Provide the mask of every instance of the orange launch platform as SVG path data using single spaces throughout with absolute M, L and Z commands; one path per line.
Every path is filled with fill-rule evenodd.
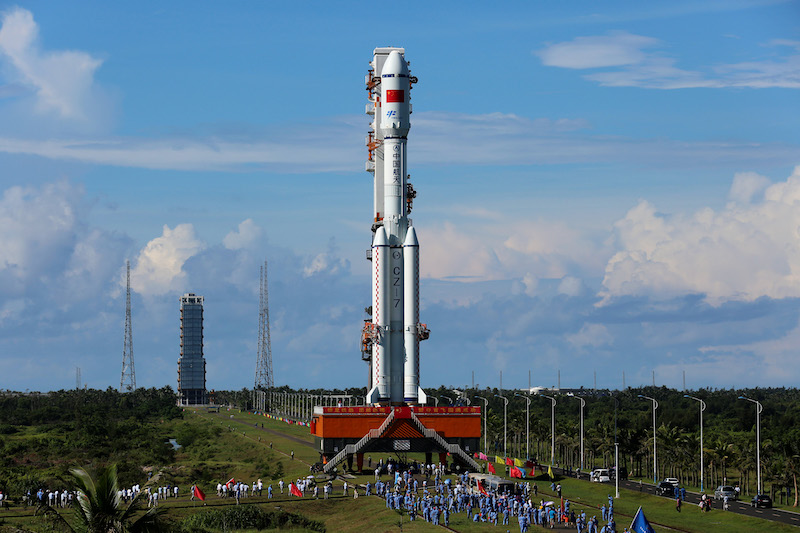
M 468 406 L 459 407 L 395 406 L 318 407 L 314 409 L 310 430 L 315 437 L 315 446 L 323 458 L 326 471 L 331 471 L 340 461 L 347 460 L 351 465 L 354 456 L 360 470 L 364 453 L 387 452 L 402 456 L 408 453 L 425 453 L 427 458 L 435 452 L 444 458 L 450 452 L 451 460 L 469 469 L 478 469 L 471 455 L 477 450 L 481 435 L 481 408 Z

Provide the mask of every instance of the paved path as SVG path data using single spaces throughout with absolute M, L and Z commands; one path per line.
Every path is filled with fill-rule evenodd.
M 750 498 L 746 496 L 744 501 L 735 501 L 729 503 L 729 511 L 722 511 L 723 504 L 722 500 L 713 500 L 713 490 L 710 492 L 712 512 L 731 512 L 775 521 L 794 526 L 800 527 L 800 513 L 788 510 L 774 509 L 755 509 L 750 506 Z M 687 491 L 686 498 L 683 502 L 684 506 L 689 505 L 698 505 L 700 501 L 700 493 Z M 624 488 L 632 491 L 640 491 L 640 485 L 638 481 L 630 481 L 624 480 L 620 482 L 620 488 Z M 641 484 L 641 491 L 645 493 L 655 495 L 655 485 L 648 483 Z M 588 474 L 582 472 L 581 479 L 588 481 Z M 607 484 L 613 488 L 614 482 Z

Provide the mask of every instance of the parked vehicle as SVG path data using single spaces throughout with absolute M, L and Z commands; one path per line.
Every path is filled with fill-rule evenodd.
M 655 494 L 659 496 L 670 497 L 674 497 L 676 487 L 671 483 L 665 481 L 661 481 L 655 490 Z
M 761 494 L 753 497 L 751 501 L 751 507 L 758 508 L 772 508 L 773 504 L 770 496 L 766 494 Z
M 611 479 L 609 473 L 609 469 L 596 469 L 590 473 L 590 480 L 593 482 L 610 482 Z
M 717 500 L 723 499 L 726 495 L 730 501 L 737 500 L 737 494 L 733 486 L 718 486 L 714 492 L 714 499 Z

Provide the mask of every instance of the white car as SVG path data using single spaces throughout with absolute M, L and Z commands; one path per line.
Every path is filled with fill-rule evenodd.
M 599 482 L 603 483 L 610 482 L 610 475 L 608 469 L 596 469 L 590 473 L 590 480 L 593 482 Z
M 677 488 L 679 485 L 680 484 L 678 478 L 669 478 L 669 477 L 664 479 L 664 482 L 668 483 L 672 485 Z

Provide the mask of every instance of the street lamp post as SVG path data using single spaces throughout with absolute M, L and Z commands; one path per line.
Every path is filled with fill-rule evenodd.
M 574 396 L 571 392 L 567 395 L 574 397 L 580 401 L 580 468 L 582 472 L 584 469 L 584 410 L 586 402 L 584 398 L 578 396 Z
M 743 396 L 739 396 L 739 399 L 748 401 L 756 404 L 756 415 L 757 422 L 756 431 L 757 449 L 756 447 L 757 459 L 757 494 L 762 494 L 761 472 L 760 453 L 760 416 L 764 406 L 759 401 Z
M 657 483 L 657 459 L 656 436 L 656 410 L 658 407 L 658 403 L 656 399 L 641 394 L 637 397 L 649 400 L 653 402 L 653 457 L 653 464 L 654 484 Z
M 551 463 L 550 461 L 551 467 L 555 462 L 554 460 L 555 456 L 555 414 L 556 398 L 554 397 L 543 395 L 539 395 L 541 396 L 550 400 L 551 400 Z
M 440 398 L 431 395 L 430 397 L 434 399 L 435 403 L 435 407 L 438 407 L 439 399 Z
M 697 401 L 700 405 L 700 468 L 701 472 L 700 481 L 700 486 L 701 494 L 704 490 L 704 461 L 703 438 L 703 413 L 706 408 L 706 403 L 702 399 L 689 395 L 685 394 L 684 397 Z
M 448 400 L 450 406 L 451 405 L 452 407 L 453 403 L 454 403 L 452 398 L 443 395 L 441 398 Z
M 484 438 L 484 453 L 488 451 L 487 446 L 487 422 L 488 404 L 489 400 L 487 398 L 480 396 L 474 396 L 484 401 L 484 432 L 483 430 Z
M 497 394 L 499 395 L 494 395 L 504 400 L 504 456 L 508 457 L 507 456 L 507 406 L 509 401 L 507 397 Z
M 614 418 L 615 422 L 614 432 L 615 448 L 615 498 L 619 499 L 620 495 L 619 488 L 620 471 L 619 466 L 619 444 L 617 434 L 617 413 L 619 402 L 617 398 L 613 397 L 615 404 Z
M 529 447 L 529 423 L 530 419 L 529 412 L 531 401 L 530 397 L 527 395 L 515 393 L 515 396 L 523 397 L 526 401 L 526 460 L 530 460 Z

